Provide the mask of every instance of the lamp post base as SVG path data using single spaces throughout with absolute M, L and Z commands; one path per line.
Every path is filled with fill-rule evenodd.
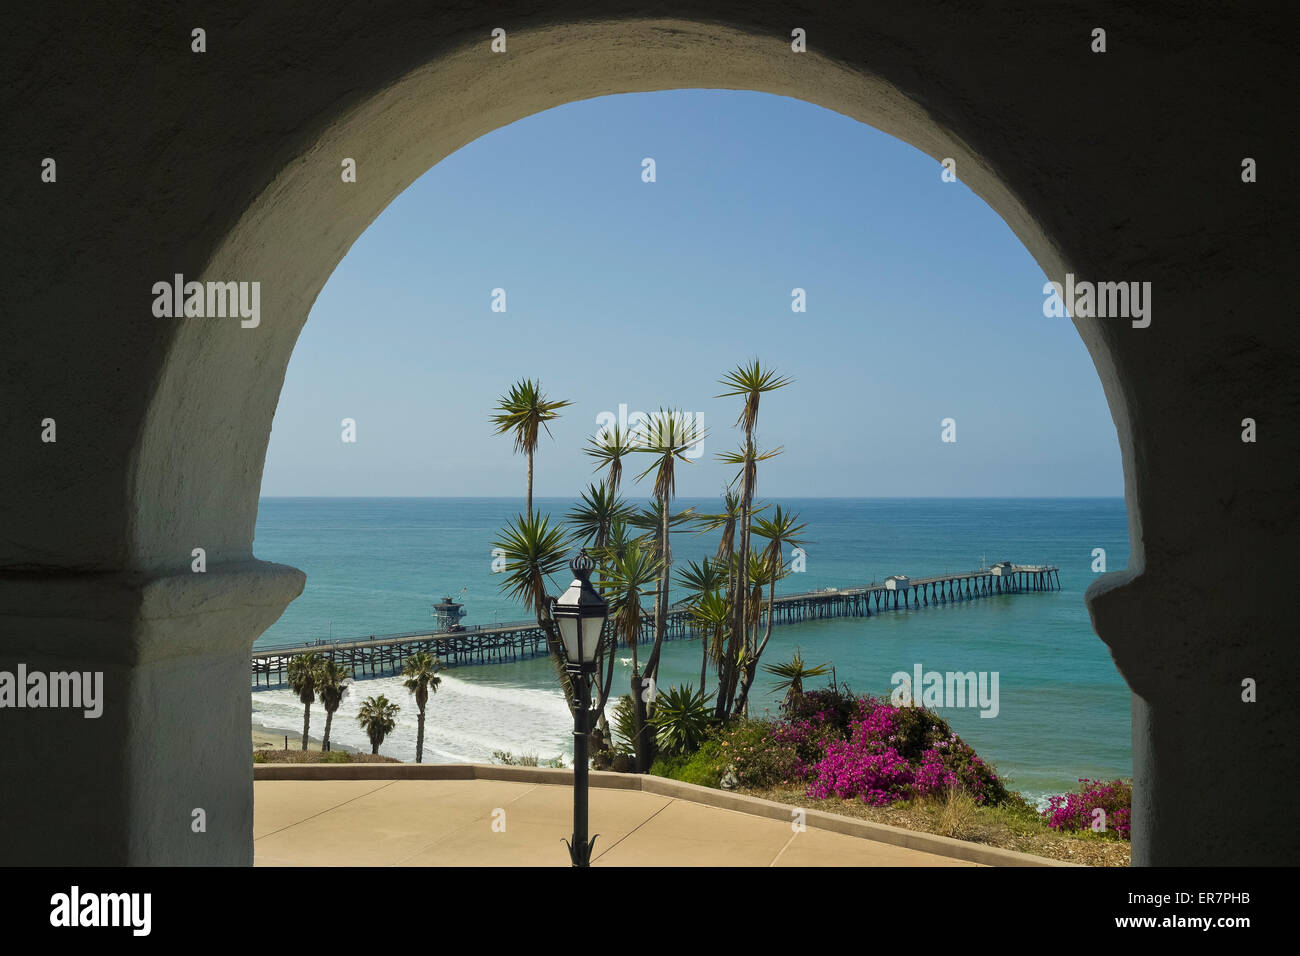
M 570 852 L 572 865 L 576 867 L 586 867 L 590 865 L 591 854 L 597 835 L 592 836 L 590 840 L 572 842 L 564 840 Z

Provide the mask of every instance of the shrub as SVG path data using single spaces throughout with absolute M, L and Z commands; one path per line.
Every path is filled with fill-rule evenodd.
M 538 766 L 538 756 L 535 754 L 522 754 L 516 757 L 511 751 L 494 751 L 492 757 L 493 761 L 504 765 L 517 766 L 527 766 L 534 767 Z
M 668 755 L 694 753 L 703 741 L 712 722 L 712 714 L 707 702 L 712 695 L 705 696 L 688 685 L 677 687 L 672 687 L 658 695 L 651 721 L 656 733 L 656 743 L 661 752 Z
M 613 707 L 611 727 L 612 733 L 612 749 L 615 754 L 631 755 L 634 753 L 633 740 L 635 736 L 635 717 L 632 698 L 628 695 L 621 695 Z
M 861 708 L 861 700 L 853 695 L 845 685 L 838 685 L 823 689 L 808 691 L 796 698 L 790 698 L 782 706 L 783 718 L 792 723 L 807 721 L 816 726 L 825 726 L 831 728 L 841 737 L 847 736 L 851 722 L 859 716 Z
M 893 748 L 872 743 L 864 745 L 855 740 L 832 742 L 827 748 L 825 756 L 813 769 L 807 795 L 821 800 L 829 797 L 858 798 L 871 805 L 883 806 L 911 795 L 915 772 L 906 759 Z
M 1104 812 L 1104 830 L 1095 832 L 1112 839 L 1129 840 L 1132 790 L 1131 783 L 1121 780 L 1105 782 L 1081 778 L 1079 791 L 1051 797 L 1048 808 L 1041 813 L 1052 829 L 1064 831 L 1093 831 L 1094 809 L 1101 808 Z

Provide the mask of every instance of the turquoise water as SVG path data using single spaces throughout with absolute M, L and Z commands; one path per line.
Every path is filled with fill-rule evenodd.
M 897 670 L 998 672 L 998 716 L 982 719 L 977 708 L 945 708 L 941 715 L 1027 797 L 1064 791 L 1079 778 L 1131 775 L 1129 691 L 1088 621 L 1082 594 L 1092 579 L 1093 548 L 1105 548 L 1108 571 L 1125 568 L 1128 557 L 1127 517 L 1122 499 L 785 499 L 780 503 L 806 523 L 807 570 L 782 581 L 777 592 L 856 586 L 894 574 L 924 575 L 977 568 L 984 561 L 1059 565 L 1062 591 L 992 597 L 951 605 L 775 627 L 764 661 L 788 660 L 797 646 L 809 663 L 833 662 L 838 678 L 859 692 L 887 693 Z M 261 500 L 255 546 L 258 558 L 294 565 L 307 573 L 306 590 L 259 640 L 258 645 L 409 631 L 433 626 L 430 606 L 445 594 L 462 596 L 469 624 L 525 619 L 523 608 L 499 595 L 491 569 L 491 543 L 500 527 L 523 506 L 518 499 L 276 499 Z M 451 668 L 428 706 L 426 761 L 487 760 L 496 749 L 550 756 L 571 753 L 571 727 L 548 660 Z M 410 696 L 396 677 L 359 681 L 334 721 L 334 740 L 369 749 L 354 719 L 361 698 L 380 692 L 404 705 L 398 728 L 382 752 L 413 760 L 415 724 Z M 284 690 L 253 692 L 254 717 L 268 727 L 301 730 L 302 707 Z M 666 642 L 659 684 L 699 683 L 700 641 Z M 717 537 L 686 532 L 674 535 L 674 558 L 679 564 L 713 554 Z M 761 674 L 751 713 L 776 708 L 775 679 Z M 566 499 L 538 499 L 537 508 L 559 517 L 573 505 Z M 680 499 L 675 508 L 717 509 L 717 499 Z M 319 734 L 324 716 L 316 709 L 312 733 Z M 623 653 L 623 674 L 630 674 L 630 655 Z M 569 582 L 555 580 L 555 594 Z

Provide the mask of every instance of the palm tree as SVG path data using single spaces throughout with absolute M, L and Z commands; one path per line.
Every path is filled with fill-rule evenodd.
M 767 672 L 783 679 L 777 686 L 777 690 L 787 689 L 786 701 L 795 700 L 803 695 L 803 681 L 808 678 L 826 674 L 830 668 L 829 662 L 814 668 L 807 668 L 798 647 L 791 661 L 786 663 L 762 665 Z
M 539 626 L 545 632 L 552 662 L 571 712 L 575 706 L 573 688 L 566 672 L 563 648 L 551 611 L 552 598 L 546 591 L 546 578 L 566 567 L 572 541 L 571 536 L 560 526 L 551 526 L 549 516 L 518 515 L 507 526 L 493 544 L 505 560 L 500 590 L 522 602 L 526 609 L 534 614 Z
M 643 597 L 653 592 L 650 587 L 660 578 L 660 563 L 654 551 L 643 547 L 640 539 L 627 541 L 617 553 L 611 554 L 607 574 L 601 578 L 600 588 L 609 605 L 609 620 L 613 639 L 609 651 L 612 658 L 619 643 L 631 648 L 633 661 L 631 682 L 634 732 L 631 740 L 636 753 L 638 770 L 644 764 L 647 768 L 652 737 L 648 730 L 648 709 L 643 695 L 642 680 L 638 657 L 638 644 L 646 614 L 642 601 Z M 621 523 L 616 529 L 621 537 Z
M 441 664 L 430 652 L 422 651 L 414 654 L 406 660 L 402 673 L 405 688 L 414 695 L 418 710 L 417 727 L 416 762 L 421 764 L 423 750 L 426 706 L 430 692 L 436 693 L 441 681 L 437 674 L 442 668 Z
M 629 435 L 623 432 L 618 425 L 592 438 L 584 452 L 597 461 L 597 471 L 603 468 L 607 469 L 606 483 L 614 494 L 618 493 L 622 472 L 622 462 L 625 457 L 636 450 L 636 444 Z
M 396 716 L 400 709 L 396 703 L 390 702 L 383 694 L 376 697 L 369 697 L 363 702 L 358 715 L 358 722 L 366 732 L 372 745 L 372 754 L 378 754 L 378 749 L 388 734 L 394 730 L 396 725 Z
M 704 689 L 708 661 L 711 660 L 720 669 L 725 651 L 725 636 L 732 622 L 732 612 L 729 598 L 722 589 L 704 592 L 692 605 L 690 611 L 691 619 L 702 632 L 701 693 Z
M 775 581 L 784 576 L 785 572 L 779 558 L 773 559 L 765 554 L 751 552 L 749 556 L 749 570 L 747 576 L 750 592 L 746 602 L 749 616 L 746 620 L 746 635 L 737 658 L 738 667 L 731 675 L 727 690 L 734 695 L 735 703 L 733 713 L 738 716 L 745 713 L 748 692 L 762 648 L 758 647 L 758 630 L 761 623 L 763 590 L 774 586 Z M 764 649 L 771 632 L 772 621 L 769 614 L 766 635 L 763 642 Z
M 687 569 L 679 572 L 678 582 L 687 592 L 686 601 L 690 609 L 691 618 L 702 631 L 702 654 L 700 692 L 704 693 L 710 636 L 716 632 L 707 612 L 698 613 L 706 595 L 710 595 L 727 585 L 729 576 L 723 565 L 705 558 L 701 563 L 690 562 Z
M 636 509 L 616 494 L 605 481 L 598 485 L 594 484 L 581 494 L 581 503 L 565 515 L 566 519 L 570 522 L 576 536 L 596 554 L 608 546 L 610 538 L 610 530 L 615 522 L 629 519 Z
M 526 514 L 532 516 L 534 457 L 540 439 L 540 429 L 544 428 L 550 434 L 547 422 L 558 418 L 558 410 L 572 403 L 565 401 L 551 401 L 542 393 L 540 383 L 525 379 L 513 384 L 508 393 L 500 398 L 490 421 L 497 426 L 496 434 L 513 433 L 515 450 L 528 456 Z
M 736 425 L 744 429 L 741 460 L 740 515 L 737 568 L 739 576 L 734 593 L 740 598 L 734 602 L 734 627 L 736 632 L 743 633 L 747 616 L 746 599 L 748 585 L 745 579 L 748 569 L 750 519 L 755 484 L 757 456 L 754 439 L 761 397 L 765 393 L 785 387 L 792 379 L 776 375 L 774 370 L 763 368 L 755 358 L 748 366 L 742 365 L 724 375 L 720 383 L 726 390 L 717 397 L 741 396 L 744 401 Z M 719 693 L 717 716 L 721 719 L 726 713 L 725 694 Z
M 782 556 L 786 546 L 801 547 L 807 543 L 801 536 L 807 525 L 798 523 L 798 515 L 786 513 L 778 504 L 770 518 L 757 518 L 752 524 L 752 535 L 766 540 L 767 544 L 762 553 L 762 559 L 772 573 L 764 574 L 768 581 L 767 616 L 766 631 L 761 643 L 757 645 L 757 634 L 755 630 L 755 646 L 752 654 L 748 656 L 740 693 L 741 706 L 743 706 L 755 678 L 757 666 L 771 636 L 774 613 L 774 593 L 776 580 L 785 575 Z M 760 593 L 756 600 L 761 603 L 762 598 Z
M 290 689 L 304 705 L 304 723 L 302 735 L 302 751 L 308 750 L 308 738 L 311 705 L 315 700 L 315 695 L 321 658 L 319 654 L 313 652 L 291 657 L 287 666 L 286 674 Z
M 660 583 L 655 605 L 655 638 L 647 663 L 645 677 L 657 677 L 658 664 L 665 632 L 672 556 L 670 533 L 671 501 L 675 494 L 675 466 L 678 461 L 691 463 L 686 453 L 705 438 L 706 434 L 690 416 L 680 412 L 660 409 L 647 424 L 644 443 L 636 451 L 654 456 L 652 463 L 637 477 L 638 481 L 650 474 L 655 473 L 654 498 L 658 506 L 661 523 L 659 531 Z M 638 770 L 646 773 L 648 765 Z
M 321 663 L 317 681 L 317 691 L 327 716 L 322 742 L 322 751 L 330 750 L 330 737 L 333 714 L 336 712 L 347 692 L 347 683 L 350 679 L 345 668 L 333 660 L 326 657 Z

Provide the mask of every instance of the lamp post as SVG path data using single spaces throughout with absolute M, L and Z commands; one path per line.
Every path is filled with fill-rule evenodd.
M 608 604 L 588 581 L 595 564 L 583 548 L 569 564 L 576 578 L 564 593 L 554 601 L 553 612 L 565 649 L 568 672 L 574 685 L 576 703 L 574 719 L 574 820 L 572 841 L 568 843 L 573 866 L 589 866 L 594 837 L 588 841 L 588 753 L 590 706 L 590 678 L 595 669 L 596 657 L 608 612 Z

